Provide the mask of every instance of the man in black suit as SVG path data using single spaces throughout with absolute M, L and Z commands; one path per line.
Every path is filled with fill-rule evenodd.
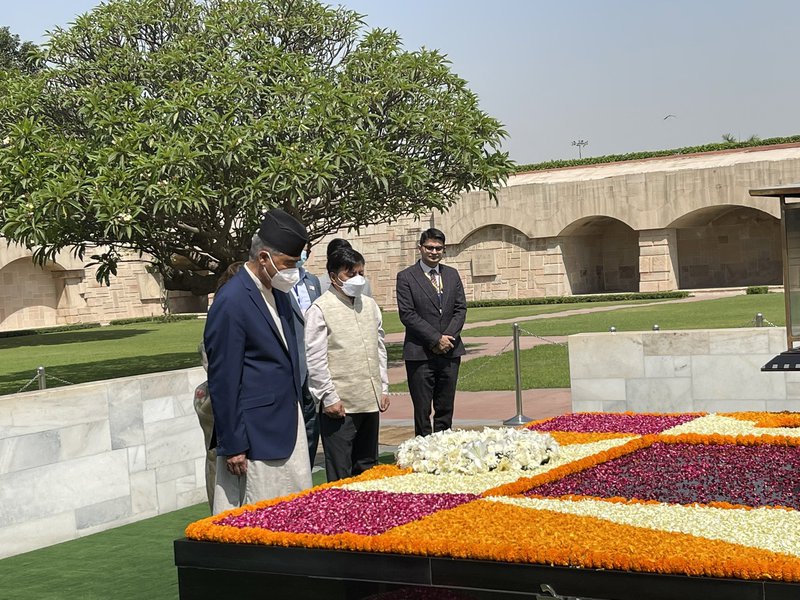
M 400 320 L 406 329 L 403 351 L 410 393 L 414 407 L 415 435 L 428 435 L 433 431 L 441 431 L 451 428 L 456 386 L 461 357 L 466 353 L 460 335 L 466 319 L 466 302 L 462 282 L 456 269 L 440 264 L 445 251 L 445 236 L 440 230 L 432 228 L 422 232 L 419 246 L 420 260 L 397 274 L 396 296 Z M 431 424 L 431 404 L 434 411 L 433 428 Z

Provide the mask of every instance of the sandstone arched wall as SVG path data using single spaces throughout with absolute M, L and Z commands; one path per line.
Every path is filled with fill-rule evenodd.
M 677 228 L 677 241 L 679 269 L 678 280 L 680 287 L 686 289 L 699 288 L 781 284 L 782 278 L 781 238 L 779 220 L 765 213 L 749 208 L 739 207 L 732 210 L 720 209 L 703 223 L 695 223 L 690 226 Z
M 318 242 L 306 268 L 325 278 L 325 246 L 330 237 L 345 237 L 366 256 L 366 268 L 376 300 L 385 309 L 395 309 L 395 274 L 418 259 L 417 242 L 421 231 L 434 225 L 447 235 L 448 252 L 445 261 L 460 270 L 468 299 L 537 297 L 600 291 L 663 291 L 709 283 L 716 285 L 747 285 L 755 283 L 776 283 L 779 205 L 776 199 L 749 197 L 749 189 L 800 181 L 800 144 L 662 158 L 517 174 L 498 193 L 496 202 L 481 192 L 467 193 L 447 211 L 365 228 L 358 232 L 343 231 Z M 56 322 L 67 323 L 159 314 L 162 307 L 158 282 L 141 261 L 122 263 L 110 289 L 95 282 L 94 271 L 67 253 L 56 258 L 61 270 L 47 274 L 27 271 L 37 286 L 48 277 L 57 300 Z M 26 249 L 0 242 L 0 269 L 19 259 L 31 257 Z M 202 310 L 202 301 L 176 293 L 169 301 L 182 310 Z M 748 217 L 741 222 L 709 221 L 726 213 Z M 19 305 L 19 300 L 0 297 L 0 311 Z M 10 328 L 4 313 L 0 312 L 0 330 Z M 715 258 L 704 266 L 699 259 L 703 254 Z M 23 318 L 15 326 L 36 326 Z M 698 245 L 693 242 L 698 234 L 706 241 Z
M 0 331 L 46 327 L 83 322 L 105 323 L 117 319 L 162 315 L 162 292 L 157 278 L 147 270 L 147 264 L 136 255 L 132 254 L 119 264 L 117 276 L 113 278 L 111 287 L 96 281 L 94 266 L 87 266 L 69 252 L 61 252 L 54 262 L 48 262 L 43 268 L 32 261 L 32 253 L 23 247 L 0 239 Z M 190 310 L 201 310 L 198 299 L 186 293 L 173 293 L 169 301 L 177 307 L 183 301 Z M 95 249 L 86 254 L 95 254 Z

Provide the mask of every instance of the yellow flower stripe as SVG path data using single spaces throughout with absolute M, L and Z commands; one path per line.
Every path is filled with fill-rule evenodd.
M 661 434 L 657 437 L 659 442 L 674 444 L 700 444 L 711 445 L 732 444 L 748 446 L 757 445 L 796 446 L 800 446 L 800 437 L 777 435 L 736 435 L 704 434 L 684 433 L 686 434 L 668 435 Z
M 757 427 L 756 422 L 756 415 L 764 413 L 742 413 L 752 415 L 753 419 L 745 419 L 735 416 L 741 413 L 730 413 L 728 414 L 713 414 L 702 417 L 664 431 L 660 435 L 696 434 L 702 435 L 755 436 L 763 436 L 768 435 L 773 436 L 796 437 L 800 438 L 800 428 L 784 427 Z
M 340 487 L 348 490 L 359 491 L 375 491 L 401 493 L 419 493 L 480 494 L 487 490 L 516 481 L 524 471 L 516 470 L 512 471 L 495 471 L 472 475 L 452 473 L 436 475 L 425 473 L 411 473 L 401 476 L 376 480 L 354 482 Z
M 553 431 L 547 431 L 561 446 L 577 444 L 583 444 L 590 443 L 602 440 L 626 438 L 636 434 L 626 433 L 590 432 Z
M 800 413 L 796 412 L 771 413 L 765 412 L 740 412 L 738 413 L 719 413 L 720 415 L 740 420 L 752 421 L 756 427 L 765 428 L 796 428 L 800 427 Z

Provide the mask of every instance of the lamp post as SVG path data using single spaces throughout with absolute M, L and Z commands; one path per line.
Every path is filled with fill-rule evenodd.
M 582 148 L 588 145 L 589 141 L 581 139 L 579 140 L 574 140 L 570 143 L 574 146 L 578 147 L 579 153 L 579 159 L 583 158 L 582 157 Z
M 758 197 L 773 197 L 779 199 L 781 210 L 781 230 L 786 321 L 787 350 L 775 357 L 762 367 L 761 371 L 780 371 L 800 369 L 800 348 L 795 348 L 795 342 L 800 342 L 800 183 L 750 190 L 750 195 Z

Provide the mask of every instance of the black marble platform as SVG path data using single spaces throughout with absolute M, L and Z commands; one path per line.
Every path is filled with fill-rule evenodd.
M 551 597 L 541 586 L 549 586 L 559 597 L 604 600 L 800 600 L 800 584 L 655 574 L 416 556 L 194 541 L 181 538 L 174 545 L 181 600 L 218 600 L 228 598 L 243 600 L 254 598 L 304 600 L 320 599 L 341 600 L 369 600 L 409 598 L 493 600 L 497 599 Z

